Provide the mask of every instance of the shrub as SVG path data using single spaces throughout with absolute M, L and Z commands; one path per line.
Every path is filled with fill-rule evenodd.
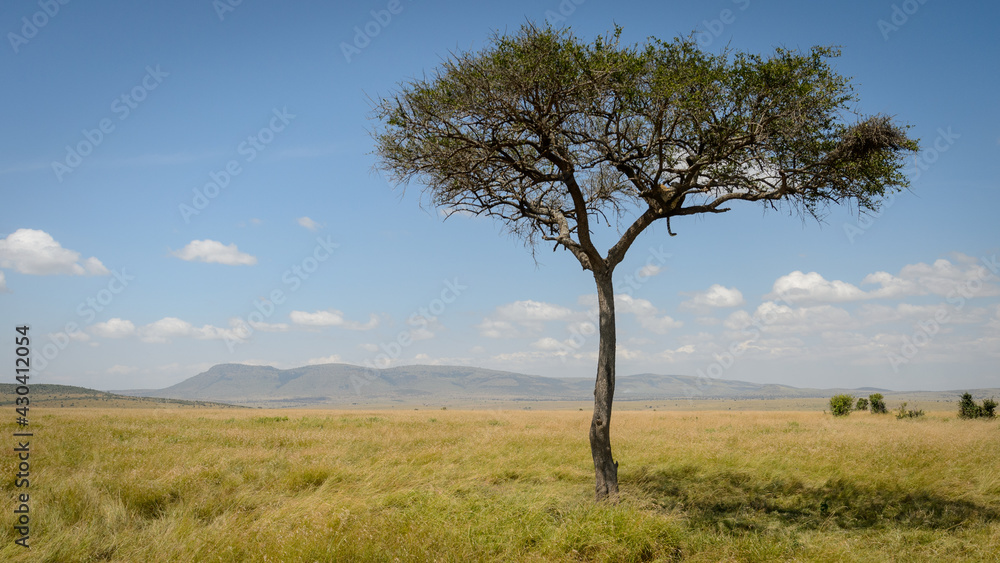
M 996 414 L 995 410 L 998 404 L 995 400 L 991 398 L 992 399 L 984 399 L 982 407 L 985 416 L 991 418 L 995 418 Z
M 959 405 L 959 414 L 960 418 L 970 419 L 975 418 L 994 418 L 996 415 L 995 410 L 998 403 L 993 399 L 984 399 L 982 405 L 977 405 L 973 399 L 970 393 L 966 392 L 961 397 Z
M 966 392 L 961 397 L 959 405 L 959 414 L 960 418 L 978 418 L 980 415 L 980 408 L 973 399 L 970 393 Z
M 886 414 L 888 411 L 884 399 L 883 395 L 879 393 L 874 393 L 869 396 L 870 405 L 870 409 L 871 413 L 876 414 Z
M 868 409 L 869 403 L 869 399 L 862 397 L 857 399 L 857 401 L 855 409 L 859 411 L 863 411 Z
M 854 397 L 850 395 L 843 394 L 834 396 L 830 400 L 831 411 L 834 416 L 845 416 L 849 415 L 855 404 Z
M 896 419 L 912 418 L 916 418 L 924 415 L 925 414 L 923 410 L 906 410 L 907 402 L 903 402 L 899 407 L 896 413 Z

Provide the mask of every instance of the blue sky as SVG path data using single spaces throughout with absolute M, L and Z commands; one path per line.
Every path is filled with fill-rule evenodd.
M 907 168 L 913 191 L 900 194 L 877 217 L 860 219 L 848 209 L 832 209 L 822 224 L 747 204 L 723 215 L 673 221 L 674 238 L 659 224 L 642 235 L 618 270 L 618 373 L 681 374 L 817 387 L 877 386 L 903 390 L 1000 387 L 999 193 L 995 170 L 1000 151 L 1000 53 L 995 27 L 1000 7 L 974 2 L 765 2 L 761 0 L 628 3 L 581 1 L 464 3 L 379 0 L 353 3 L 236 1 L 104 2 L 6 1 L 0 9 L 3 127 L 0 144 L 0 331 L 28 322 L 34 337 L 35 381 L 109 389 L 165 387 L 222 362 L 260 363 L 284 368 L 316 363 L 469 365 L 551 376 L 594 376 L 597 340 L 590 327 L 594 282 L 569 254 L 539 247 L 537 257 L 488 220 L 443 217 L 420 201 L 420 185 L 396 190 L 373 169 L 369 97 L 388 94 L 398 82 L 431 70 L 453 51 L 482 48 L 493 31 L 514 31 L 526 21 L 550 20 L 589 40 L 619 24 L 628 43 L 695 33 L 703 48 L 769 52 L 778 47 L 842 46 L 834 68 L 853 79 L 863 113 L 886 113 L 912 125 L 923 151 Z M 13 338 L 0 347 L 0 363 L 14 364 Z

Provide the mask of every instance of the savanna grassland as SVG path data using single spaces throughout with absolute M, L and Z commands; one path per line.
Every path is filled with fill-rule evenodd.
M 32 409 L 30 551 L 14 544 L 14 488 L 13 417 L 1 427 L 9 445 L 0 459 L 3 489 L 0 519 L 0 560 L 54 562 L 101 561 L 774 561 L 994 560 L 1000 549 L 1000 421 L 959 420 L 952 412 L 934 412 L 912 421 L 859 412 L 840 419 L 818 412 L 622 411 L 615 414 L 612 433 L 623 495 L 618 505 L 594 505 L 587 411 L 457 410 L 306 411 L 135 409 Z

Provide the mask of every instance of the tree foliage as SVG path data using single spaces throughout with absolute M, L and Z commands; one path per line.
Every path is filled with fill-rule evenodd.
M 656 219 L 728 211 L 730 202 L 744 200 L 775 204 L 783 200 L 814 216 L 828 204 L 854 201 L 863 209 L 875 209 L 885 193 L 908 185 L 901 171 L 903 153 L 916 149 L 916 143 L 885 115 L 850 118 L 855 100 L 849 80 L 833 71 L 828 61 L 840 53 L 833 47 L 815 47 L 805 53 L 778 48 L 771 56 L 729 51 L 714 55 L 700 50 L 693 39 L 655 40 L 644 46 L 621 45 L 619 31 L 586 45 L 566 30 L 525 26 L 514 36 L 495 36 L 487 50 L 452 55 L 430 76 L 401 84 L 398 93 L 379 99 L 373 113 L 384 127 L 375 133 L 381 166 L 396 182 L 420 181 L 433 204 L 452 212 L 494 216 L 527 241 L 547 240 L 571 250 L 588 270 L 601 267 L 602 259 L 590 242 L 592 221 L 623 220 L 627 214 L 639 212 L 606 257 L 610 265 L 619 262 L 636 234 Z
M 984 399 L 982 407 L 983 412 L 983 416 L 988 418 L 992 418 L 996 417 L 996 408 L 998 404 L 994 399 L 990 398 L 991 399 Z
M 830 400 L 831 413 L 835 416 L 846 416 L 850 414 L 854 407 L 855 403 L 855 397 L 846 394 L 834 395 Z
M 870 412 L 873 414 L 884 414 L 888 413 L 887 407 L 882 394 L 880 393 L 874 393 L 869 396 L 870 408 Z
M 973 418 L 994 418 L 996 415 L 995 410 L 998 403 L 993 399 L 984 399 L 982 405 L 976 404 L 971 394 L 967 392 L 961 396 L 959 404 L 959 414 L 960 418 L 972 419 Z

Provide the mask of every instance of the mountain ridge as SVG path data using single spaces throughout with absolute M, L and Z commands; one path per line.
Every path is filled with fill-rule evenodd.
M 593 400 L 593 378 L 556 378 L 466 366 L 415 365 L 378 369 L 340 363 L 332 363 L 283 369 L 267 366 L 240 364 L 220 364 L 167 388 L 157 390 L 141 389 L 112 391 L 121 395 L 218 402 L 252 406 L 274 407 L 404 403 L 432 400 L 436 402 L 487 401 L 576 401 Z M 896 393 L 892 390 L 869 387 L 858 389 L 819 389 L 680 375 L 643 373 L 617 377 L 616 400 L 739 399 L 825 398 L 838 393 L 866 394 L 878 392 L 885 394 Z M 944 392 L 916 392 L 907 394 L 939 394 Z M 983 393 L 996 392 L 1000 390 L 973 390 Z

